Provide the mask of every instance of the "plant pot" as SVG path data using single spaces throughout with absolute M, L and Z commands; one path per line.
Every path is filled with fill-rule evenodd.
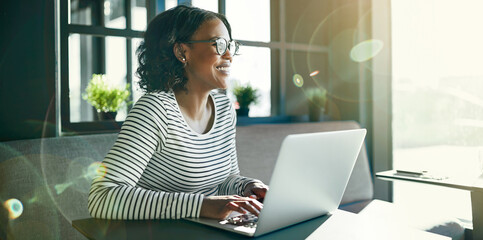
M 238 109 L 236 109 L 237 116 L 248 116 L 249 110 L 249 108 L 247 107 L 241 107 Z
M 98 119 L 101 121 L 115 121 L 115 118 L 117 114 L 117 112 L 97 112 Z

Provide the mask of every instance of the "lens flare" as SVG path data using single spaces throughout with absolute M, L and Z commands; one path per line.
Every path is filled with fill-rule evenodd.
M 356 45 L 351 49 L 350 54 L 351 59 L 356 62 L 364 62 L 369 60 L 373 58 L 378 54 L 380 53 L 383 48 L 384 44 L 383 41 L 376 39 L 370 39 L 361 42 Z
M 310 74 L 311 77 L 315 76 L 319 74 L 319 70 L 316 70 L 311 73 Z
M 66 182 L 68 183 L 56 184 L 54 188 L 55 188 L 57 194 L 59 195 L 63 193 L 63 191 L 64 191 L 69 187 L 75 183 L 72 182 Z
M 28 200 L 27 203 L 32 204 L 36 202 L 37 202 L 38 199 L 37 196 L 34 196 Z
M 94 162 L 90 164 L 87 169 L 87 173 L 83 176 L 89 180 L 91 180 L 95 177 L 99 177 L 101 178 L 105 176 L 106 174 L 106 166 L 101 162 Z
M 79 191 L 84 191 L 86 187 L 84 186 L 86 183 L 90 185 L 90 182 L 96 177 L 103 178 L 106 173 L 106 169 L 105 165 L 101 162 L 93 162 L 86 168 L 82 168 L 82 174 L 78 174 L 74 176 L 69 178 L 69 181 L 62 183 L 56 184 L 54 187 L 58 196 L 61 194 L 69 187 L 73 186 Z M 74 164 L 71 168 L 75 167 Z M 87 188 L 88 191 L 88 185 Z
M 9 219 L 13 220 L 14 219 L 18 218 L 23 212 L 23 206 L 21 202 L 17 199 L 13 198 L 4 202 L 4 207 L 8 210 L 9 214 Z
M 294 74 L 293 79 L 293 81 L 294 85 L 298 87 L 302 87 L 304 83 L 303 77 L 302 76 L 298 74 Z

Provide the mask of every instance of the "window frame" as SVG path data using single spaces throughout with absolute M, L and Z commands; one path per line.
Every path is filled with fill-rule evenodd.
M 123 8 L 125 13 L 126 21 L 126 28 L 122 29 L 117 29 L 104 27 L 103 19 L 99 25 L 92 25 L 72 24 L 68 23 L 69 9 L 70 0 L 59 0 L 59 26 L 60 38 L 58 39 L 60 44 L 59 48 L 60 52 L 60 87 L 58 87 L 60 102 L 58 105 L 60 112 L 58 119 L 60 125 L 57 129 L 59 132 L 58 136 L 66 135 L 95 133 L 106 132 L 114 132 L 119 130 L 123 121 L 106 121 L 84 122 L 71 122 L 70 115 L 69 77 L 69 36 L 72 34 L 80 34 L 95 37 L 121 37 L 125 39 L 126 43 L 126 82 L 132 84 L 132 40 L 134 38 L 143 38 L 144 31 L 132 30 L 132 24 L 131 7 L 134 0 L 125 0 Z M 146 0 L 147 22 L 155 16 L 155 0 Z M 97 57 L 101 71 L 105 71 L 105 53 Z M 105 41 L 103 38 L 99 44 L 100 50 L 97 52 L 102 52 L 105 47 Z
M 143 38 L 144 31 L 131 30 L 131 4 L 131 0 L 125 0 L 124 9 L 126 17 L 126 29 L 107 28 L 102 26 L 90 26 L 68 23 L 69 5 L 69 0 L 57 0 L 59 5 L 59 29 L 60 35 L 59 39 L 60 71 L 58 91 L 60 101 L 57 105 L 59 114 L 57 118 L 58 122 L 57 128 L 58 136 L 110 132 L 117 132 L 124 121 L 99 121 L 74 123 L 70 121 L 69 74 L 69 34 L 82 34 L 97 37 L 122 37 L 126 39 L 126 57 L 127 83 L 132 83 L 132 38 Z M 307 120 L 302 116 L 287 116 L 286 111 L 286 93 L 288 81 L 287 76 L 287 61 L 289 51 L 302 51 L 318 53 L 327 53 L 329 49 L 325 46 L 312 46 L 308 44 L 290 42 L 286 40 L 285 24 L 286 18 L 286 0 L 270 0 L 270 25 L 273 32 L 271 39 L 278 39 L 278 41 L 261 42 L 257 41 L 239 40 L 244 46 L 269 48 L 271 53 L 271 117 L 240 117 L 237 121 L 239 125 L 246 125 L 260 123 L 303 122 Z M 165 10 L 166 0 L 146 0 L 147 23 L 159 13 Z M 226 14 L 226 0 L 218 0 L 218 13 Z M 183 4 L 191 5 L 191 0 L 178 0 L 178 5 Z M 102 64 L 105 64 L 105 59 L 102 59 Z

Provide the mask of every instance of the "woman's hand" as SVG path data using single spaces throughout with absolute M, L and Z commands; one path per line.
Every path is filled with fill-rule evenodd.
M 200 217 L 212 218 L 217 219 L 226 219 L 232 211 L 236 211 L 245 214 L 249 212 L 257 216 L 262 208 L 263 208 L 263 204 L 256 200 L 256 199 L 234 195 L 232 196 L 209 196 L 204 198 L 202 204 L 200 213 Z
M 249 183 L 245 188 L 243 192 L 243 196 L 245 197 L 249 197 L 254 198 L 262 202 L 265 197 L 266 193 L 269 189 L 269 187 L 261 182 L 251 182 L 253 183 Z

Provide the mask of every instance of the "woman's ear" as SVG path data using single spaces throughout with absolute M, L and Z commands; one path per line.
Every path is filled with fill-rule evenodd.
M 173 47 L 173 51 L 177 59 L 184 64 L 186 64 L 187 60 L 185 52 L 186 54 L 186 52 L 184 44 L 180 43 L 175 43 Z

